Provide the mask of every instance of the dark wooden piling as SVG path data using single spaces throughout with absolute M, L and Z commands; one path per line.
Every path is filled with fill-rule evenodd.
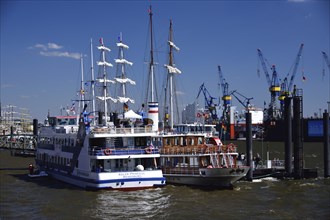
M 292 174 L 292 121 L 291 106 L 291 102 L 292 98 L 290 97 L 286 97 L 284 100 L 284 112 L 285 130 L 286 128 L 285 134 L 286 132 L 285 141 L 285 171 L 287 176 L 291 176 Z
M 33 119 L 33 135 L 37 136 L 38 134 L 38 120 L 37 119 Z
M 325 112 L 323 114 L 323 127 L 324 145 L 324 176 L 325 178 L 330 177 L 330 155 L 329 144 L 329 114 L 325 109 Z
M 303 178 L 303 148 L 302 131 L 303 105 L 302 98 L 302 94 L 301 95 L 298 91 L 293 98 L 293 128 L 294 156 L 294 177 L 295 179 L 299 179 Z
M 250 169 L 248 173 L 247 174 L 246 178 L 248 181 L 252 181 L 253 179 L 253 158 L 252 141 L 252 126 L 251 113 L 247 112 L 245 115 L 246 119 L 246 143 L 247 161 L 247 165 L 250 166 Z

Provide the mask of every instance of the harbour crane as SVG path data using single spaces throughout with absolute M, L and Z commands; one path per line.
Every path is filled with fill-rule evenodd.
M 221 67 L 222 66 L 218 65 L 218 70 L 220 81 L 220 86 L 222 90 L 223 109 L 222 120 L 225 124 L 229 124 L 229 109 L 231 104 L 231 100 L 232 98 L 230 94 L 229 96 L 229 85 L 225 80 L 222 72 Z
M 203 92 L 205 104 L 205 107 L 209 112 L 211 116 L 211 118 L 209 118 L 205 117 L 206 121 L 212 123 L 218 120 L 217 111 L 216 113 L 216 108 L 217 104 L 213 102 L 216 98 L 211 96 L 209 92 L 205 86 L 204 82 L 200 87 L 199 90 L 198 94 L 196 98 L 197 99 L 198 99 L 201 93 L 202 92 Z
M 293 69 L 291 77 L 289 82 L 288 83 L 288 79 L 290 72 L 286 76 L 281 84 L 281 93 L 279 97 L 277 98 L 280 100 L 281 106 L 281 111 L 285 110 L 284 109 L 284 100 L 285 98 L 290 96 L 290 93 L 292 89 L 294 80 L 298 67 L 301 57 L 303 49 L 304 44 L 302 43 L 300 46 L 300 47 L 295 60 Z
M 260 49 L 257 49 L 260 60 L 264 71 L 271 95 L 271 99 L 268 110 L 268 118 L 272 120 L 273 119 L 275 119 L 279 118 L 280 114 L 279 110 L 277 107 L 276 102 L 276 98 L 279 94 L 281 90 L 281 88 L 279 82 L 278 75 L 276 71 L 275 65 L 272 65 L 271 69 L 272 71 L 272 78 L 270 78 L 265 62 L 263 55 Z
M 245 109 L 245 110 L 249 111 L 250 107 L 251 107 L 250 102 L 251 99 L 252 101 L 253 97 L 249 98 L 248 98 L 242 94 L 238 92 L 236 91 L 238 90 L 235 90 L 230 93 L 230 94 L 234 96 L 243 106 Z M 238 98 L 237 94 L 238 95 L 244 98 L 243 102 L 240 98 Z

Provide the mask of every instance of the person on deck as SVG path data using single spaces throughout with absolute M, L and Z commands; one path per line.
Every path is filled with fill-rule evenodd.
M 33 164 L 29 164 L 29 168 L 28 168 L 31 175 L 34 173 L 34 168 Z

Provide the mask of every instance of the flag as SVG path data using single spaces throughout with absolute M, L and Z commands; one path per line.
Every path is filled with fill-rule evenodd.
M 102 46 L 103 44 L 103 38 L 100 38 L 99 41 Z
M 302 78 L 303 82 L 307 80 L 307 79 L 304 75 Z
M 70 108 L 70 111 L 75 111 L 75 102 L 73 102 Z

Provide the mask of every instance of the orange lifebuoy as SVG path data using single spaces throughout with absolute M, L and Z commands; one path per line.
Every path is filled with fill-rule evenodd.
M 146 149 L 145 147 L 145 151 L 147 154 L 151 154 L 152 152 L 152 148 L 151 147 L 147 147 Z
M 105 156 L 106 155 L 110 155 L 111 153 L 111 149 L 110 148 L 106 148 L 104 151 Z

